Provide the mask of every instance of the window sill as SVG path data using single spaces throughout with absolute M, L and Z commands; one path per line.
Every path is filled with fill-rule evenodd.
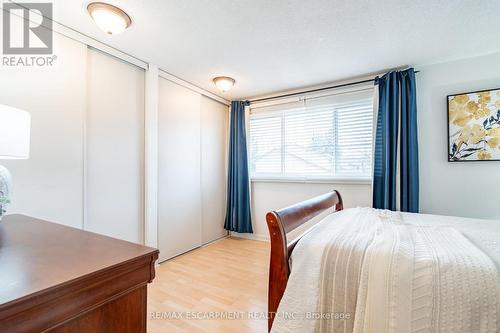
M 372 179 L 362 179 L 356 178 L 350 179 L 346 178 L 336 179 L 329 178 L 325 179 L 319 178 L 314 178 L 278 177 L 257 177 L 249 179 L 253 183 L 300 183 L 323 184 L 330 184 L 363 185 L 372 185 Z

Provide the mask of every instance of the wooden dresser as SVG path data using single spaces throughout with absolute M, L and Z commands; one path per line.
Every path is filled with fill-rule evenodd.
M 155 275 L 154 265 L 159 250 L 20 215 L 5 216 L 0 223 L 0 332 L 52 332 L 133 333 L 146 332 L 147 308 L 147 284 L 152 281 Z

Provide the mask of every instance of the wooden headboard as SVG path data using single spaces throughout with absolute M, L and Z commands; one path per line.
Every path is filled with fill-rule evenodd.
M 295 246 L 300 239 L 313 228 L 307 229 L 302 235 L 289 242 L 287 240 L 287 233 L 297 228 L 328 209 L 335 207 L 335 211 L 339 211 L 343 209 L 343 202 L 340 193 L 333 191 L 332 192 L 307 200 L 283 209 L 276 211 L 269 212 L 266 217 L 271 243 L 270 269 L 269 274 L 268 305 L 268 330 L 270 331 L 279 304 L 285 290 L 290 273 L 289 258 Z

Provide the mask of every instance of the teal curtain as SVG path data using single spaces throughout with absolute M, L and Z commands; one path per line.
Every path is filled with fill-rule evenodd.
M 230 127 L 229 153 L 228 170 L 228 177 L 227 200 L 225 226 L 225 230 L 243 233 L 253 233 L 250 206 L 250 190 L 248 166 L 245 120 L 245 107 L 249 102 L 237 101 L 231 102 Z
M 419 212 L 419 185 L 417 121 L 416 89 L 414 68 L 403 71 L 392 71 L 374 81 L 378 85 L 379 99 L 374 154 L 373 207 L 377 208 L 395 210 L 397 206 L 397 167 L 399 156 L 400 173 L 400 210 L 407 212 Z M 399 128 L 401 128 L 399 147 L 400 157 L 398 153 L 398 142 Z
M 416 90 L 415 75 L 413 68 L 399 73 L 399 78 L 401 89 L 401 116 L 400 161 L 400 178 L 400 207 L 401 211 L 419 213 L 419 170 L 418 147 L 417 116 Z
M 397 151 L 399 112 L 398 104 L 399 100 L 397 72 L 390 72 L 374 81 L 378 86 L 379 94 L 377 122 L 374 153 L 373 204 L 374 208 L 396 210 L 396 187 Z

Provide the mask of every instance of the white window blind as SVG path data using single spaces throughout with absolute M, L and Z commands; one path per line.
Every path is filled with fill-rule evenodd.
M 251 177 L 255 179 L 262 178 L 330 179 L 369 179 L 371 175 L 372 143 L 373 133 L 373 110 L 372 89 L 364 91 L 304 100 L 297 102 L 252 109 L 250 117 L 250 163 Z

